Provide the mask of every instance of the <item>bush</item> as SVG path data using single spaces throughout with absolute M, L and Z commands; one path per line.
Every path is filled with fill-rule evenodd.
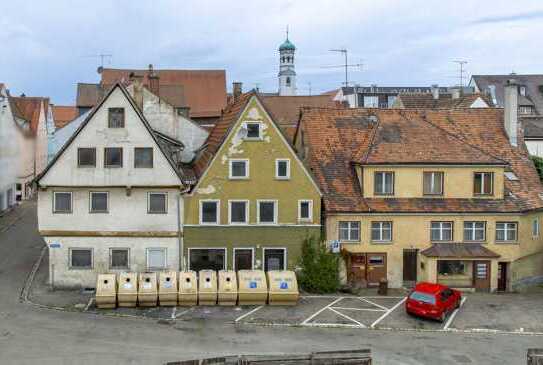
M 302 247 L 302 256 L 300 261 L 301 271 L 299 272 L 298 279 L 302 289 L 308 292 L 315 293 L 329 293 L 336 292 L 339 288 L 340 284 L 339 279 L 339 255 L 330 252 L 325 245 L 321 244 L 317 238 L 313 236 L 305 238 Z
M 531 155 L 530 158 L 533 162 L 540 178 L 540 180 L 543 180 L 543 158 L 536 156 Z

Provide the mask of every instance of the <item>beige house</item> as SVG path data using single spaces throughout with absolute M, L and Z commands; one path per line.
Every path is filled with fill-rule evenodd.
M 505 291 L 519 288 L 543 279 L 543 239 L 540 232 L 543 203 L 543 189 L 521 137 L 516 113 L 497 108 L 453 110 L 306 109 L 302 116 L 295 139 L 297 151 L 311 168 L 322 190 L 327 243 L 340 243 L 343 260 L 342 277 L 355 286 L 374 286 L 386 278 L 392 287 L 409 286 L 418 281 L 439 282 L 457 287 L 489 291 Z

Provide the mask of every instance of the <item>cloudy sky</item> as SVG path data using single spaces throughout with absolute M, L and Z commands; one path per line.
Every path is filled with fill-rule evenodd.
M 540 38 L 543 33 L 543 2 L 539 0 L 455 0 L 368 0 L 348 1 L 338 0 L 212 1 L 200 0 L 154 1 L 132 0 L 54 1 L 40 2 L 31 0 L 25 2 L 3 1 L 0 16 L 0 82 L 6 82 L 12 93 L 51 97 L 54 104 L 74 104 L 76 82 L 97 82 L 99 78 L 95 68 L 100 65 L 99 53 L 112 54 L 112 58 L 105 61 L 105 67 L 126 68 L 145 68 L 150 62 L 157 68 L 207 68 L 226 69 L 229 89 L 232 81 L 243 81 L 244 89 L 253 88 L 257 83 L 262 91 L 277 91 L 278 54 L 277 48 L 284 39 L 286 24 L 290 25 L 290 38 L 297 48 L 298 94 L 309 93 L 309 83 L 314 94 L 338 87 L 344 78 L 342 69 L 323 67 L 342 64 L 341 55 L 328 51 L 333 48 L 347 48 L 350 63 L 363 63 L 363 67 L 351 67 L 349 79 L 359 84 L 398 85 L 458 84 L 458 67 L 452 60 L 466 60 L 468 74 L 502 73 L 543 73 L 543 49 Z

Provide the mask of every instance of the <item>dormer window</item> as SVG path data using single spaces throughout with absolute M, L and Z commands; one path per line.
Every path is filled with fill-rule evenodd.
M 388 171 L 384 172 L 375 172 L 374 179 L 374 195 L 394 195 L 394 172 Z
M 247 130 L 246 139 L 253 140 L 258 140 L 262 138 L 261 135 L 261 123 L 257 122 L 247 122 L 245 125 Z
M 493 195 L 493 172 L 475 172 L 474 175 L 474 195 Z
M 125 112 L 124 108 L 109 108 L 108 111 L 108 127 L 111 128 L 124 128 L 125 126 Z

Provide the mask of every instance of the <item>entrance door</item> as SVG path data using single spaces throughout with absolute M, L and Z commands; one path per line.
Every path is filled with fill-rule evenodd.
M 350 257 L 350 267 L 349 280 L 354 286 L 365 287 L 367 286 L 366 275 L 366 254 L 351 254 Z
M 378 286 L 381 279 L 386 279 L 387 274 L 386 263 L 386 254 L 379 254 L 367 253 L 367 283 L 368 287 L 374 286 Z
M 403 277 L 404 285 L 409 287 L 414 286 L 417 280 L 417 260 L 418 250 L 409 249 L 405 249 L 403 252 Z
M 234 270 L 253 270 L 253 250 L 249 248 L 250 249 L 240 248 L 234 248 Z
M 508 266 L 506 262 L 499 262 L 498 265 L 498 286 L 497 290 L 500 291 L 506 291 L 507 289 L 507 274 L 508 274 L 507 270 L 507 266 Z
M 490 261 L 473 261 L 473 285 L 476 290 L 483 291 L 490 291 Z

